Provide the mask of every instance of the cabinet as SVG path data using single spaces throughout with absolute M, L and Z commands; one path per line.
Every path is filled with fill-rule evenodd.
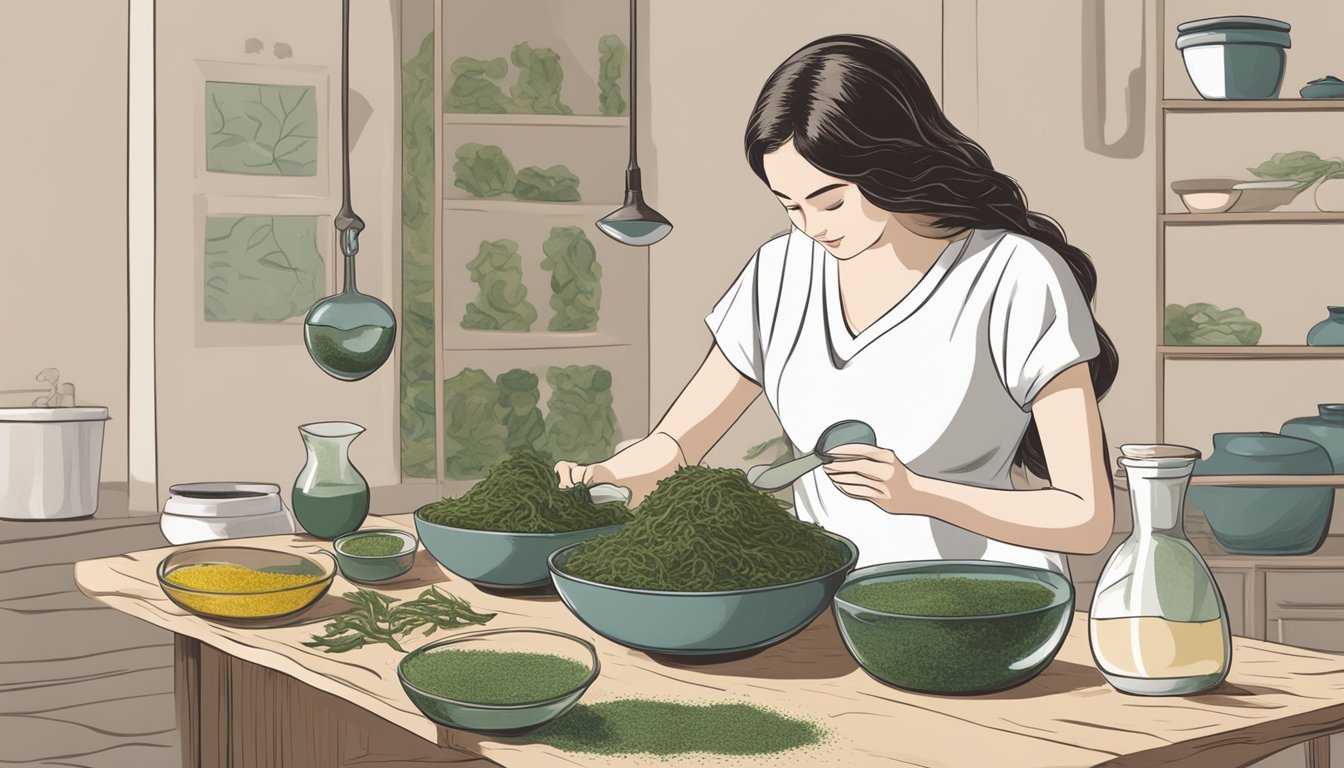
M 553 457 L 585 461 L 605 458 L 622 440 L 647 434 L 649 378 L 648 319 L 648 249 L 621 245 L 601 234 L 593 222 L 622 204 L 629 129 L 629 18 L 626 0 L 404 0 L 402 17 L 403 177 L 402 292 L 406 322 L 401 370 L 402 475 L 436 481 L 451 495 L 465 490 L 509 450 L 526 446 L 548 451 Z

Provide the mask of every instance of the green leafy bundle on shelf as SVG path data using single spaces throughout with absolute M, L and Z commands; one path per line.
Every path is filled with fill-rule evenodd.
M 460 326 L 467 329 L 515 331 L 528 331 L 537 317 L 537 310 L 527 299 L 527 290 L 523 282 L 523 271 L 517 243 L 507 239 L 481 242 L 477 256 L 467 264 L 473 280 L 479 287 L 476 301 L 468 303 Z
M 517 173 L 513 194 L 520 200 L 559 202 L 580 202 L 579 178 L 564 165 L 555 165 L 546 170 L 532 165 L 523 169 Z
M 516 181 L 516 175 L 512 165 L 499 146 L 474 143 L 467 143 L 460 146 L 455 152 L 456 160 L 453 167 L 455 175 L 455 185 L 476 197 L 495 197 L 513 192 Z
M 618 35 L 605 35 L 599 41 L 598 47 L 599 55 L 599 73 L 598 84 L 600 92 L 599 103 L 601 114 L 608 116 L 617 116 L 625 114 L 627 106 L 619 84 L 625 60 L 625 45 Z
M 400 432 L 402 472 L 411 477 L 429 478 L 436 477 L 435 332 L 434 292 L 435 122 L 438 115 L 434 102 L 434 37 L 427 34 L 414 58 L 402 64 L 402 297 L 400 353 Z
M 626 522 L 631 517 L 628 508 L 619 501 L 595 503 L 586 484 L 559 489 L 551 457 L 529 449 L 521 449 L 510 453 L 505 459 L 491 467 L 483 480 L 461 497 L 443 499 L 417 512 L 424 521 L 447 526 L 479 530 L 531 533 L 571 531 L 602 527 Z
M 1285 153 L 1276 153 L 1272 158 L 1249 170 L 1261 179 L 1288 180 L 1295 182 L 1295 189 L 1304 189 L 1322 178 L 1336 178 L 1344 174 L 1344 160 L 1337 158 L 1326 160 L 1321 158 L 1315 153 L 1307 151 L 1296 151 Z
M 511 452 L 539 448 L 545 433 L 544 419 L 538 405 L 540 400 L 539 379 L 535 373 L 522 369 L 514 369 L 497 376 L 498 403 L 502 411 L 502 419 L 507 430 L 506 447 Z
M 483 370 L 468 368 L 444 381 L 444 435 L 445 473 L 448 478 L 462 480 L 479 478 L 505 455 L 508 432 L 500 414 L 498 385 Z
M 579 226 L 552 227 L 550 235 L 543 245 L 545 256 L 540 265 L 552 273 L 551 284 L 553 294 L 550 301 L 554 314 L 548 325 L 550 331 L 588 331 L 596 328 L 599 317 L 602 269 L 596 258 L 596 248 Z
M 512 111 L 542 114 L 572 114 L 572 109 L 561 102 L 561 91 L 563 79 L 563 72 L 558 54 L 550 48 L 532 48 L 527 42 L 516 45 L 511 54 L 512 63 L 521 69 L 517 82 L 511 87 Z
M 618 532 L 597 537 L 578 546 L 568 557 L 564 570 L 576 577 L 611 585 L 637 589 L 704 592 L 757 588 L 811 579 L 841 567 L 846 558 L 819 526 L 800 520 L 787 510 L 785 503 L 753 487 L 742 470 L 689 465 L 660 480 L 654 490 L 639 504 L 635 518 Z
M 1194 303 L 1187 306 L 1171 304 L 1164 309 L 1164 343 L 1170 345 L 1256 345 L 1259 341 L 1262 331 L 1260 324 L 1248 319 L 1240 308 L 1221 310 L 1215 305 L 1204 303 Z
M 609 457 L 620 438 L 619 426 L 613 409 L 612 380 L 610 372 L 596 364 L 548 368 L 546 377 L 551 389 L 545 421 L 546 429 L 543 449 L 552 456 L 582 463 L 596 462 Z
M 508 64 L 501 56 L 487 61 L 464 56 L 457 58 L 449 68 L 455 79 L 444 96 L 443 111 L 458 113 L 504 113 L 508 111 L 509 101 L 497 83 L 491 81 L 501 79 L 507 74 Z

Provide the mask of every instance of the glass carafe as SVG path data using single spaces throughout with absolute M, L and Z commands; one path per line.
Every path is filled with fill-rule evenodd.
M 296 520 L 305 531 L 318 538 L 333 539 L 358 529 L 368 515 L 370 496 L 368 483 L 349 460 L 349 446 L 365 429 L 359 425 L 348 422 L 319 422 L 298 427 L 305 445 L 307 461 L 295 482 L 292 494 L 292 506 Z
M 1188 695 L 1213 689 L 1222 683 L 1230 668 L 1232 647 L 1225 605 L 1207 564 L 1183 534 L 1182 510 L 1194 463 L 1201 456 L 1195 449 L 1171 445 L 1124 445 L 1119 463 L 1126 470 L 1133 517 L 1133 532 L 1110 557 L 1100 575 L 1089 617 L 1089 634 L 1094 660 L 1108 682 L 1122 692 L 1141 695 Z

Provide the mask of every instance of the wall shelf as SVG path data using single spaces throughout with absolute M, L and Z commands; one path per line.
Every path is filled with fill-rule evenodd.
M 609 334 L 590 332 L 533 331 L 529 332 L 508 331 L 470 330 L 459 328 L 445 328 L 445 351 L 506 350 L 514 351 L 627 347 L 632 345 Z
M 596 220 L 622 206 L 621 202 L 592 203 L 578 202 L 574 203 L 527 201 L 511 199 L 488 199 L 449 199 L 444 201 L 443 206 L 445 212 L 471 212 L 486 213 L 515 212 L 533 214 L 574 215 L 590 215 Z
M 1344 111 L 1344 99 L 1281 99 L 1245 100 L 1166 99 L 1161 102 L 1162 110 L 1169 112 L 1185 112 L 1189 113 L 1208 112 L 1289 112 L 1322 111 Z
M 1158 349 L 1159 355 L 1166 359 L 1227 359 L 1250 360 L 1329 359 L 1344 359 L 1344 346 L 1270 345 L 1253 345 L 1240 346 L 1236 345 L 1212 346 L 1177 345 L 1160 345 Z
M 1193 214 L 1189 213 L 1171 213 L 1159 215 L 1160 221 L 1166 225 L 1189 226 L 1203 226 L 1237 224 L 1300 224 L 1323 223 L 1344 223 L 1344 213 L 1334 212 L 1289 212 L 1269 211 L 1265 212 L 1220 213 Z
M 443 113 L 443 122 L 445 127 L 459 125 L 482 126 L 559 126 L 605 128 L 629 128 L 629 118 L 624 116 L 541 114 L 476 113 Z

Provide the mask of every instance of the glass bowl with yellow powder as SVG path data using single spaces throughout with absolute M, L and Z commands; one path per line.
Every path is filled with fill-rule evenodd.
M 981 694 L 1026 683 L 1046 668 L 1062 646 L 1072 619 L 1075 592 L 1067 576 L 1044 569 L 989 561 L 949 560 L 894 563 L 871 566 L 851 572 L 834 597 L 833 608 L 842 637 L 851 654 L 868 674 L 882 682 L 908 690 L 938 694 Z
M 160 585 L 171 601 L 188 612 L 205 618 L 237 620 L 271 620 L 295 615 L 311 606 L 328 591 L 337 572 L 335 557 L 323 550 L 307 554 L 238 546 L 211 546 L 177 551 L 165 558 L 158 567 L 157 574 Z
M 536 628 L 510 628 L 461 634 L 423 646 L 404 656 L 398 667 L 398 677 L 409 700 L 427 717 L 440 725 L 483 733 L 515 735 L 528 732 L 560 717 L 574 707 L 598 676 L 601 667 L 594 644 L 566 633 Z

